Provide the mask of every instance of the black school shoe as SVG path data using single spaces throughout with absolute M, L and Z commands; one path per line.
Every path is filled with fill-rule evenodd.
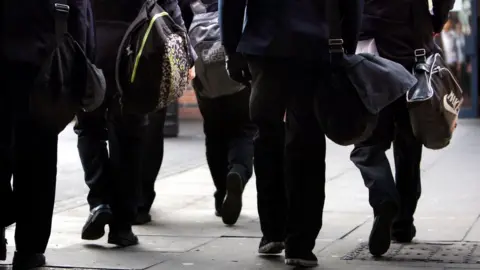
M 27 253 L 15 252 L 13 259 L 12 266 L 12 270 L 28 270 L 44 266 L 46 264 L 46 260 L 44 254 L 38 253 Z
M 7 252 L 7 241 L 5 237 L 5 227 L 1 227 L 0 230 L 0 261 L 2 261 L 6 260 Z
M 290 266 L 308 268 L 312 268 L 318 266 L 318 260 L 316 256 L 311 251 L 302 253 L 294 252 L 287 250 L 285 256 L 285 264 Z
M 369 250 L 372 255 L 376 257 L 381 256 L 387 252 L 390 246 L 391 241 L 391 237 L 392 227 L 393 221 L 396 215 L 397 209 L 395 204 L 390 202 L 385 202 L 377 208 L 377 214 L 375 217 L 373 225 L 369 239 Z
M 108 243 L 111 244 L 116 245 L 120 247 L 126 247 L 136 245 L 140 242 L 138 238 L 133 232 L 131 228 L 131 226 L 124 226 L 120 227 L 110 226 L 110 231 L 108 237 Z
M 223 222 L 227 225 L 234 225 L 237 221 L 240 215 L 242 208 L 242 197 L 245 184 L 244 185 L 244 180 L 240 173 L 232 171 L 228 173 L 226 182 L 227 192 L 225 200 L 224 200 L 221 212 Z
M 259 247 L 258 252 L 261 255 L 276 255 L 282 253 L 285 248 L 285 246 L 284 242 L 279 242 L 271 241 L 263 237 L 261 240 Z
M 105 233 L 105 226 L 111 222 L 112 216 L 112 211 L 108 205 L 102 204 L 92 209 L 86 222 L 82 230 L 81 238 L 84 240 L 97 240 L 103 237 Z
M 134 221 L 134 225 L 144 225 L 152 221 L 152 219 L 151 214 L 147 211 L 149 210 L 139 210 L 137 213 L 137 214 Z
M 392 241 L 397 242 L 395 243 L 400 243 L 404 244 L 411 243 L 413 239 L 416 235 L 416 227 L 413 225 L 411 225 L 404 229 L 404 228 L 401 229 L 395 228 L 395 224 L 394 227 L 392 234 Z

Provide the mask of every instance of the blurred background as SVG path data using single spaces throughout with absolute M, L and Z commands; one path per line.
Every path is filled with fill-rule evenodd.
M 480 14 L 477 0 L 456 0 L 454 8 L 451 13 L 449 19 L 440 35 L 436 36 L 435 41 L 442 49 L 444 53 L 445 59 L 451 70 L 464 90 L 464 98 L 465 98 L 461 112 L 461 117 L 466 118 L 479 118 L 479 105 L 478 77 L 479 72 L 478 63 L 478 56 L 479 52 L 478 41 L 478 15 Z M 431 6 L 431 0 L 429 1 Z

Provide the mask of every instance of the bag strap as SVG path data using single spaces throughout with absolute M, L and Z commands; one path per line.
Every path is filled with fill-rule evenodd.
M 343 48 L 344 41 L 342 37 L 341 18 L 340 6 L 339 3 L 342 0 L 326 0 L 326 15 L 327 23 L 329 30 L 329 37 L 328 42 L 330 58 L 330 62 L 336 62 L 344 57 L 344 53 L 344 46 Z
M 54 12 L 55 33 L 56 39 L 57 44 L 60 44 L 63 40 L 64 36 L 68 31 L 68 19 L 70 11 L 70 7 L 67 2 L 67 0 L 53 0 Z
M 194 15 L 203 14 L 207 12 L 207 8 L 205 4 L 200 0 L 196 0 L 192 2 L 191 1 L 190 6 Z
M 423 26 L 420 23 L 418 18 L 422 18 L 424 15 L 424 8 L 429 9 L 427 0 L 417 0 L 412 2 L 413 6 L 412 11 L 413 9 L 413 22 L 412 27 L 414 42 L 413 41 L 414 49 L 414 55 L 416 63 L 425 63 L 427 57 L 426 50 L 424 47 L 423 37 L 420 33 L 420 31 L 415 31 L 418 29 L 422 29 Z

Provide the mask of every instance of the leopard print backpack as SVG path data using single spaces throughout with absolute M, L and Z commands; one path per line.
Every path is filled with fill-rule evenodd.
M 167 12 L 153 0 L 147 0 L 140 11 L 137 17 L 125 33 L 117 54 L 115 73 L 116 82 L 119 93 L 122 110 L 130 112 L 144 114 L 154 112 L 166 107 L 181 97 L 188 84 L 188 71 L 191 65 L 190 45 L 186 30 L 174 22 Z

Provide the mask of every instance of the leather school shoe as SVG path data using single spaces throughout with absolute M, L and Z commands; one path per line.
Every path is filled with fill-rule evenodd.
M 81 238 L 85 240 L 97 240 L 103 237 L 105 233 L 105 226 L 111 222 L 112 216 L 112 211 L 108 205 L 102 204 L 92 209 L 86 222 L 82 230 Z
M 44 266 L 46 264 L 46 260 L 44 254 L 38 253 L 23 253 L 15 252 L 13 259 L 13 263 L 12 270 L 28 270 Z
M 147 210 L 138 210 L 136 217 L 134 221 L 134 225 L 143 225 L 148 223 L 152 221 L 152 218 L 150 214 Z
M 396 215 L 397 208 L 394 203 L 386 202 L 379 206 L 377 214 L 375 217 L 371 233 L 369 239 L 369 250 L 372 255 L 376 257 L 381 256 L 387 252 L 390 246 L 391 240 L 392 223 Z
M 285 264 L 288 265 L 298 267 L 308 268 L 312 268 L 318 266 L 318 260 L 316 256 L 311 251 L 302 253 L 303 252 L 293 252 L 287 249 L 286 251 L 285 258 Z
M 413 225 L 409 226 L 407 229 L 402 229 L 400 230 L 395 228 L 395 224 L 394 226 L 394 229 L 392 233 L 392 241 L 396 242 L 397 243 L 403 243 L 403 244 L 407 243 L 411 243 L 413 239 L 416 235 L 416 227 Z
M 133 233 L 131 226 L 110 226 L 110 231 L 108 237 L 108 243 L 122 247 L 126 247 L 136 245 L 139 243 L 138 237 Z
M 234 225 L 237 221 L 240 215 L 242 208 L 242 198 L 244 187 L 244 179 L 238 172 L 232 171 L 228 173 L 226 182 L 227 192 L 226 197 L 223 203 L 221 215 L 224 224 L 229 225 Z
M 6 260 L 7 250 L 7 241 L 5 237 L 5 227 L 0 227 L 0 261 L 2 261 Z
M 261 240 L 259 247 L 258 252 L 261 255 L 274 255 L 282 253 L 285 248 L 285 246 L 284 242 L 280 242 L 270 241 L 264 237 Z

